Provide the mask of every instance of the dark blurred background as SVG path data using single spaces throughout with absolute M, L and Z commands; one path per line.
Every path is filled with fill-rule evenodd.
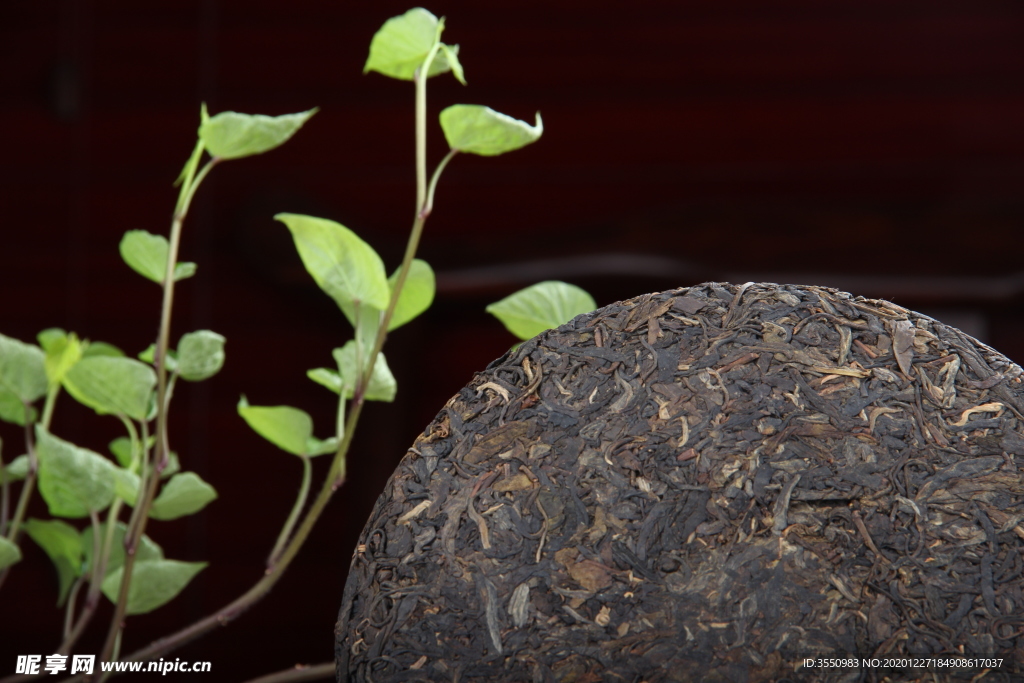
M 238 681 L 298 663 L 332 659 L 333 626 L 355 538 L 393 467 L 446 400 L 515 341 L 483 306 L 542 278 L 566 280 L 589 289 L 600 304 L 710 280 L 812 283 L 888 299 L 960 327 L 1019 362 L 1024 358 L 1024 270 L 1020 263 L 1024 207 L 1024 4 L 1008 0 L 885 2 L 875 0 L 692 2 L 437 2 L 427 8 L 449 19 L 444 41 L 459 44 L 469 87 L 446 75 L 429 81 L 431 166 L 447 151 L 435 115 L 449 103 L 482 103 L 519 118 L 544 117 L 545 134 L 537 144 L 500 158 L 458 157 L 443 176 L 420 254 L 438 273 L 438 298 L 429 313 L 392 336 L 385 353 L 400 385 L 396 403 L 370 405 L 350 457 L 349 482 L 335 497 L 301 556 L 271 595 L 232 625 L 170 655 L 213 662 L 212 680 Z M 227 336 L 227 366 L 213 381 L 179 387 L 172 413 L 172 447 L 221 494 L 201 515 L 148 527 L 170 558 L 211 562 L 175 602 L 151 614 L 130 619 L 122 651 L 127 653 L 222 606 L 255 583 L 299 484 L 300 463 L 251 433 L 234 411 L 240 392 L 256 404 L 291 404 L 309 411 L 323 437 L 333 423 L 333 396 L 304 377 L 306 369 L 331 364 L 330 352 L 351 334 L 340 312 L 305 273 L 276 211 L 307 213 L 344 222 L 378 249 L 390 271 L 399 261 L 414 210 L 412 84 L 360 73 L 372 35 L 386 19 L 410 8 L 399 2 L 184 0 L 169 2 L 6 0 L 0 14 L 0 333 L 26 340 L 55 325 L 138 352 L 155 338 L 161 291 L 122 264 L 116 246 L 126 229 L 167 233 L 176 192 L 171 185 L 193 147 L 201 101 L 217 111 L 282 114 L 319 106 L 322 110 L 283 149 L 219 166 L 200 190 L 184 232 L 182 259 L 199 262 L 198 276 L 179 285 L 173 335 L 209 328 Z M 15 654 L 50 654 L 60 640 L 55 575 L 43 553 L 29 541 L 0 596 L 0 676 L 13 672 Z M 99 451 L 122 430 L 116 419 L 95 416 L 63 396 L 52 429 L 62 437 Z M 19 430 L 0 424 L 5 460 L 21 453 Z M 96 634 L 81 641 L 75 653 L 99 653 Z M 95 623 L 105 626 L 111 610 L 105 603 Z M 30 513 L 48 516 L 37 495 Z

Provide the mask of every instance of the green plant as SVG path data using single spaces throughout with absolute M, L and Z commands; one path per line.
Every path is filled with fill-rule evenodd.
M 458 104 L 442 110 L 439 121 L 450 149 L 428 178 L 426 158 L 426 94 L 428 77 L 450 72 L 465 85 L 458 47 L 440 41 L 445 22 L 420 7 L 388 20 L 373 38 L 364 70 L 411 82 L 415 85 L 416 211 L 401 265 L 389 276 L 375 250 L 349 228 L 329 219 L 286 213 L 275 216 L 290 232 L 305 268 L 353 326 L 354 338 L 333 351 L 335 367 L 310 369 L 308 377 L 339 396 L 334 436 L 318 440 L 309 414 L 289 406 L 251 406 L 243 395 L 236 410 L 255 432 L 301 461 L 302 477 L 298 496 L 274 543 L 262 578 L 248 591 L 210 616 L 122 658 L 119 653 L 125 617 L 154 610 L 178 595 L 205 564 L 167 560 L 159 546 L 145 534 L 149 519 L 169 520 L 196 513 L 217 497 L 214 488 L 192 472 L 182 472 L 168 432 L 167 415 L 177 381 L 198 382 L 216 375 L 225 361 L 225 337 L 206 329 L 186 334 L 171 348 L 171 323 L 176 283 L 197 274 L 197 265 L 177 260 L 184 222 L 197 189 L 213 168 L 222 162 L 271 151 L 294 135 L 317 110 L 275 117 L 224 112 L 211 117 L 202 107 L 197 143 L 177 182 L 180 188 L 168 238 L 136 229 L 125 234 L 120 244 L 121 257 L 134 271 L 164 288 L 156 342 L 133 359 L 112 345 L 86 340 L 57 328 L 40 332 L 37 346 L 0 335 L 0 419 L 24 427 L 26 453 L 5 464 L 0 453 L 0 584 L 19 559 L 22 530 L 50 556 L 59 575 L 58 604 L 65 607 L 65 629 L 57 653 L 68 654 L 93 618 L 102 594 L 115 605 L 99 661 L 153 659 L 235 618 L 271 590 L 296 555 L 332 495 L 345 482 L 347 454 L 365 401 L 392 401 L 398 386 L 381 351 L 389 333 L 427 310 L 434 297 L 434 273 L 426 262 L 415 258 L 425 223 L 432 211 L 438 179 L 456 153 L 496 156 L 536 141 L 543 131 L 539 113 L 533 126 L 482 106 Z M 568 284 L 549 282 L 535 285 L 487 308 L 523 339 L 596 307 L 588 294 Z M 109 445 L 112 458 L 63 440 L 49 431 L 60 391 L 100 414 L 114 416 L 123 424 L 126 434 Z M 329 473 L 311 501 L 311 457 L 332 455 Z M 38 489 L 54 520 L 25 519 L 28 499 Z M 8 515 L 14 482 L 22 482 L 12 517 Z M 88 519 L 82 530 L 63 519 Z

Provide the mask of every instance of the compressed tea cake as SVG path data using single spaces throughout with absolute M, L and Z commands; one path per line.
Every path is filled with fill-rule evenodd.
M 962 332 L 899 306 L 820 287 L 708 283 L 612 304 L 532 339 L 497 360 L 448 402 L 403 458 L 372 512 L 352 560 L 338 623 L 337 658 L 340 681 L 882 681 L 1020 680 L 1024 667 L 1024 391 L 1020 367 Z M 814 668 L 828 658 L 856 666 Z

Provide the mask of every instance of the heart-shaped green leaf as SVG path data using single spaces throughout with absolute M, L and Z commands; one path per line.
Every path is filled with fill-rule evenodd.
M 29 458 L 27 454 L 22 454 L 13 459 L 11 462 L 5 464 L 1 469 L 6 481 L 10 482 L 24 480 L 28 473 Z
M 122 567 L 125 559 L 124 537 L 128 526 L 123 522 L 118 521 L 115 526 L 109 555 L 105 569 L 104 576 L 108 576 Z M 160 560 L 164 558 L 163 550 L 151 539 L 147 535 L 143 535 L 136 549 L 136 561 Z M 93 539 L 93 527 L 89 526 L 81 532 L 83 555 L 83 564 L 82 575 L 88 575 L 91 571 L 94 544 Z M 101 543 L 106 539 L 106 523 L 99 525 Z
M 376 71 L 384 75 L 401 80 L 413 80 L 416 70 L 421 68 L 428 54 L 437 42 L 444 27 L 444 21 L 423 8 L 414 8 L 401 15 L 388 19 L 371 40 L 370 50 L 363 72 Z M 465 83 L 461 65 L 457 60 L 458 45 L 442 47 L 432 61 L 428 75 L 433 76 L 453 69 L 459 82 Z
M 128 592 L 126 614 L 131 615 L 147 613 L 167 603 L 179 594 L 197 573 L 208 565 L 204 562 L 185 562 L 161 559 L 137 560 L 133 566 L 131 583 Z M 122 566 L 107 575 L 102 584 L 102 591 L 112 603 L 117 603 L 124 567 Z
M 0 334 L 0 387 L 4 388 L 25 403 L 31 403 L 47 393 L 47 377 L 45 367 L 45 355 L 41 348 Z
M 153 501 L 149 517 L 160 520 L 170 520 L 196 513 L 218 497 L 213 487 L 204 481 L 196 474 L 192 472 L 185 472 L 174 475 L 164 485 L 158 497 Z
M 39 463 L 39 475 L 38 484 L 41 495 L 48 505 L 51 516 L 77 518 L 88 516 L 90 512 L 99 512 L 111 504 L 115 493 L 115 465 L 104 457 L 90 450 L 78 447 L 54 436 L 37 425 L 36 432 L 37 442 L 36 447 Z
M 415 259 L 411 262 L 409 271 L 388 327 L 389 331 L 398 328 L 415 318 L 428 309 L 432 302 L 436 291 L 435 275 L 428 263 L 419 259 Z M 388 279 L 389 286 L 394 287 L 397 281 L 398 269 Z
M 199 381 L 214 376 L 222 367 L 225 360 L 224 346 L 226 339 L 221 335 L 208 330 L 202 330 L 183 335 L 178 345 L 177 371 L 182 378 L 189 381 Z
M 384 354 L 380 353 L 374 366 L 372 375 L 364 396 L 366 400 L 390 402 L 394 400 L 397 390 L 397 383 L 387 364 Z M 345 398 L 352 398 L 358 378 L 356 358 L 356 344 L 355 340 L 350 340 L 344 346 L 333 350 L 333 355 L 338 365 L 339 373 L 345 392 Z M 364 364 L 369 354 L 364 348 L 363 353 Z
M 38 412 L 32 407 L 27 408 L 18 396 L 4 386 L 0 385 L 0 420 L 18 425 L 23 426 L 28 422 L 35 421 Z
M 440 122 L 449 146 L 454 150 L 486 156 L 494 156 L 521 148 L 539 139 L 543 131 L 543 125 L 539 111 L 536 115 L 535 125 L 531 126 L 525 122 L 495 111 L 484 105 L 451 105 L 440 113 Z
M 122 414 L 140 421 L 145 420 L 149 411 L 151 396 L 156 383 L 156 374 L 152 368 L 136 360 L 124 357 L 100 356 L 86 356 L 67 372 L 63 382 L 64 386 L 76 400 L 102 414 Z
M 132 230 L 126 232 L 119 245 L 120 254 L 127 265 L 144 277 L 158 284 L 163 284 L 165 274 L 169 248 L 168 240 L 160 235 L 155 235 L 143 230 Z M 195 263 L 187 262 L 180 262 L 175 264 L 174 279 L 178 281 L 190 277 L 195 274 L 197 267 Z
M 254 431 L 287 452 L 297 455 L 310 457 L 336 449 L 336 444 L 331 440 L 321 441 L 313 437 L 313 427 L 312 418 L 302 410 L 287 406 L 250 406 L 243 395 L 238 403 L 238 412 Z
M 57 570 L 59 586 L 58 606 L 63 604 L 73 581 L 80 574 L 83 558 L 83 551 L 80 533 L 74 527 L 60 520 L 46 520 L 30 519 L 25 522 L 24 528 L 29 537 L 47 553 Z
M 373 248 L 346 227 L 331 220 L 302 215 L 282 213 L 274 216 L 289 228 L 306 269 L 321 288 L 337 302 L 354 326 L 355 320 L 351 313 L 356 303 L 368 305 L 379 310 L 384 310 L 388 303 L 389 289 L 382 261 Z
M 279 116 L 252 115 L 228 111 L 222 112 L 212 117 L 204 116 L 199 131 L 199 137 L 212 157 L 223 159 L 235 159 L 263 153 L 271 150 L 281 145 L 291 138 L 318 109 L 315 108 L 307 111 Z
M 557 327 L 579 315 L 596 309 L 596 303 L 586 291 L 576 286 L 557 281 L 545 281 L 526 288 L 486 307 L 486 311 L 494 315 L 505 325 L 508 330 L 521 339 L 529 339 L 545 330 Z

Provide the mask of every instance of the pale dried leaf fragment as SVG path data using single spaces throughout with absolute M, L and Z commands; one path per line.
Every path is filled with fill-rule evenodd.
M 611 609 L 606 605 L 600 609 L 598 614 L 595 616 L 594 620 L 599 626 L 606 627 L 610 622 Z
M 530 585 L 525 582 L 518 585 L 513 592 L 509 602 L 509 612 L 512 616 L 513 624 L 518 628 L 523 627 L 526 623 L 528 618 L 530 601 L 529 602 Z
M 901 371 L 907 376 L 911 376 L 911 368 L 914 355 L 915 325 L 909 320 L 898 320 L 890 323 L 893 339 L 893 348 L 896 359 Z
M 405 525 L 420 515 L 425 510 L 430 507 L 432 501 L 426 498 L 413 508 L 401 516 L 398 520 L 398 524 Z
M 970 415 L 979 412 L 1001 412 L 1004 408 L 1004 404 L 997 402 L 993 402 L 966 409 L 961 415 L 960 419 L 958 421 L 949 423 L 952 426 L 964 426 L 967 422 Z

